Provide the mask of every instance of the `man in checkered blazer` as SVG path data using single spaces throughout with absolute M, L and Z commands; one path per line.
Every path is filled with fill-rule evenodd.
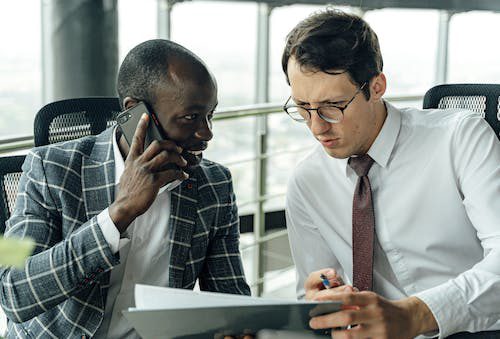
M 28 155 L 24 164 L 15 211 L 7 223 L 6 237 L 30 237 L 36 241 L 35 251 L 22 269 L 9 268 L 0 270 L 1 286 L 1 305 L 9 318 L 7 338 L 138 338 L 137 334 L 122 315 L 121 310 L 133 306 L 133 286 L 137 283 L 192 289 L 198 279 L 201 290 L 248 295 L 250 291 L 245 281 L 239 250 L 239 225 L 230 172 L 225 167 L 201 158 L 201 153 L 211 138 L 212 116 L 217 103 L 216 81 L 201 60 L 185 48 L 167 40 L 151 40 L 136 46 L 126 57 L 120 68 L 117 85 L 121 101 L 126 110 L 141 101 L 148 103 L 157 116 L 161 127 L 168 140 L 156 141 L 148 145 L 145 141 L 148 125 L 153 123 L 147 114 L 141 118 L 130 145 L 119 128 L 110 128 L 99 135 L 33 149 Z

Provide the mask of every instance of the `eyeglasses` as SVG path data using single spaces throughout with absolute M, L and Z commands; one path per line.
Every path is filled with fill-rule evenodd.
M 367 83 L 365 82 L 355 93 L 351 99 L 343 106 L 329 105 L 321 106 L 317 108 L 308 108 L 301 106 L 288 104 L 291 99 L 291 95 L 288 99 L 282 109 L 294 120 L 300 122 L 305 123 L 311 120 L 311 111 L 316 111 L 320 118 L 328 122 L 333 123 L 338 123 L 342 121 L 344 114 L 345 109 L 347 109 L 348 105 L 353 101 L 358 93 L 360 93 Z

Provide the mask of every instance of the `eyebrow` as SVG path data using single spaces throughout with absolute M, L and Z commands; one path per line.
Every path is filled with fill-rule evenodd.
M 319 104 L 336 103 L 342 102 L 347 100 L 349 99 L 345 98 L 340 99 L 340 97 L 336 97 L 336 98 L 321 100 L 323 101 L 315 102 Z M 310 104 L 309 102 L 305 102 L 301 100 L 295 99 L 292 95 L 292 101 L 299 105 L 306 104 Z
M 198 110 L 203 111 L 208 109 L 209 112 L 213 111 L 217 107 L 218 103 L 217 101 L 214 106 L 210 109 L 205 105 L 200 105 L 196 104 L 189 106 L 184 109 L 188 110 Z

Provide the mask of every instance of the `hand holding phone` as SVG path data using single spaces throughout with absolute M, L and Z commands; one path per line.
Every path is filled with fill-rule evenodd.
M 161 141 L 167 139 L 163 132 L 155 113 L 148 107 L 148 105 L 141 101 L 132 107 L 119 114 L 117 117 L 118 124 L 129 146 L 132 144 L 133 137 L 141 117 L 144 113 L 148 115 L 150 121 L 147 128 L 144 145 L 144 150 L 155 140 Z
M 181 154 L 183 149 L 170 140 L 160 140 L 153 143 L 157 139 L 149 140 L 150 144 L 146 147 L 148 131 L 152 131 L 149 126 L 153 124 L 150 120 L 150 115 L 141 108 L 134 109 L 134 107 L 122 113 L 119 117 L 128 114 L 126 119 L 119 120 L 120 126 L 127 125 L 122 131 L 130 146 L 125 162 L 125 168 L 121 177 L 115 200 L 109 207 L 110 216 L 120 233 L 124 232 L 135 218 L 147 211 L 156 198 L 158 192 L 161 187 L 175 180 L 184 180 L 189 177 L 182 169 L 188 164 Z M 130 127 L 128 122 L 133 120 L 138 121 L 132 136 L 127 131 Z M 165 168 L 170 164 L 170 168 Z

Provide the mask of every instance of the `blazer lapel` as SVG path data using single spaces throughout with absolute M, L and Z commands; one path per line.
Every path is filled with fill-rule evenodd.
M 88 157 L 83 157 L 82 170 L 82 192 L 85 204 L 85 209 L 88 220 L 97 215 L 114 201 L 115 177 L 115 167 L 113 151 L 113 144 L 112 139 L 114 135 L 112 127 L 97 136 L 91 152 Z
M 168 233 L 168 238 L 170 249 L 169 278 L 169 283 L 170 287 L 183 288 L 183 277 L 186 264 L 188 260 L 188 254 L 191 248 L 192 235 L 195 227 L 195 222 L 197 214 L 197 193 L 198 191 L 196 178 L 194 177 L 186 180 L 171 192 L 171 206 Z

